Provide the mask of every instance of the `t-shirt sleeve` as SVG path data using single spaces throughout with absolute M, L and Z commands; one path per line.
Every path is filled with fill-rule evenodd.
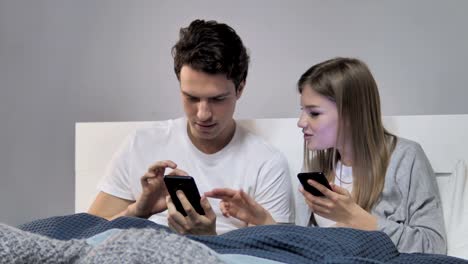
M 294 208 L 291 183 L 288 164 L 285 157 L 279 152 L 274 155 L 274 157 L 266 162 L 262 167 L 259 174 L 257 188 L 255 194 L 255 200 L 270 212 L 270 213 L 275 220 L 280 223 L 294 223 Z
M 136 200 L 136 199 L 131 191 L 131 187 L 129 183 L 129 167 L 130 163 L 131 151 L 134 139 L 134 134 L 132 134 L 127 137 L 114 154 L 107 166 L 103 177 L 98 186 L 98 190 L 103 192 L 123 199 L 130 200 Z

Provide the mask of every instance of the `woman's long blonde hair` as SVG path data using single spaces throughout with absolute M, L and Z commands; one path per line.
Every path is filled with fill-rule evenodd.
M 368 67 L 360 60 L 352 58 L 334 58 L 313 66 L 302 75 L 298 82 L 298 89 L 301 94 L 306 85 L 319 94 L 336 103 L 339 121 L 337 139 L 346 138 L 351 140 L 351 152 L 353 159 L 352 169 L 353 177 L 353 188 L 352 195 L 356 203 L 369 213 L 378 200 L 383 189 L 385 180 L 385 175 L 391 154 L 396 144 L 396 137 L 388 132 L 383 126 L 381 117 L 380 100 L 377 85 Z M 312 151 L 308 150 L 304 143 L 304 170 L 309 171 L 322 171 L 326 174 L 329 181 L 334 181 L 336 163 L 341 159 L 335 148 Z

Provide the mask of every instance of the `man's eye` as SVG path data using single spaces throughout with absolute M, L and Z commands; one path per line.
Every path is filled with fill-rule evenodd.
M 212 101 L 217 102 L 221 102 L 225 100 L 227 98 L 225 97 L 217 97 L 212 99 L 214 100 Z
M 198 102 L 199 100 L 199 98 L 193 97 L 187 97 L 188 101 L 193 102 Z

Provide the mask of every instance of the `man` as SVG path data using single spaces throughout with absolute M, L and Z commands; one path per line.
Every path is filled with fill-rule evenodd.
M 160 224 L 167 225 L 178 232 L 185 234 L 211 234 L 222 233 L 247 225 L 239 220 L 223 216 L 217 205 L 212 207 L 204 195 L 200 201 L 206 215 L 200 215 L 193 210 L 183 194 L 178 194 L 188 214 L 186 217 L 176 211 L 170 199 L 166 200 L 167 192 L 163 180 L 166 168 L 171 168 L 174 175 L 190 175 L 194 177 L 201 194 L 216 188 L 228 187 L 243 190 L 269 211 L 277 222 L 293 222 L 294 217 L 291 188 L 287 162 L 283 155 L 256 136 L 237 126 L 233 116 L 236 104 L 244 90 L 248 70 L 249 56 L 240 38 L 232 28 L 227 25 L 213 21 L 194 20 L 187 28 L 181 28 L 180 38 L 172 50 L 175 72 L 180 83 L 180 89 L 186 118 L 157 122 L 151 127 L 138 130 L 130 136 L 115 155 L 109 166 L 105 176 L 99 187 L 100 191 L 88 213 L 111 219 L 121 216 L 134 216 L 148 218 Z

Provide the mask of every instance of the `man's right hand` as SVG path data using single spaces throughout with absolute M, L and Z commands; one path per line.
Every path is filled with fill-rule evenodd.
M 165 169 L 170 168 L 174 170 L 169 175 L 186 175 L 188 174 L 184 171 L 177 169 L 176 170 L 177 164 L 169 160 L 157 162 L 149 168 L 145 175 L 141 177 L 142 193 L 136 202 L 129 205 L 124 215 L 147 218 L 154 214 L 162 212 L 167 209 L 166 198 L 168 194 L 163 178 L 165 174 Z

